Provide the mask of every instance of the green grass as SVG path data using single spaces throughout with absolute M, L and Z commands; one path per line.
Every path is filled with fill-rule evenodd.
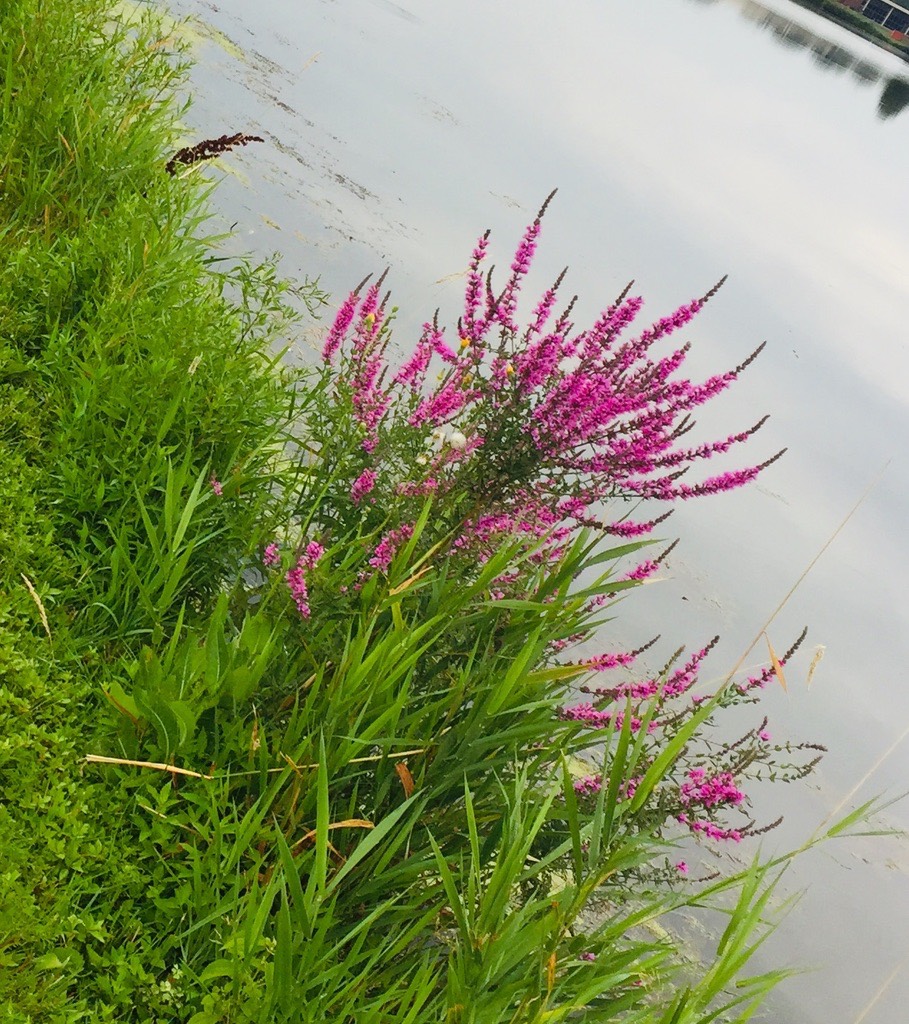
M 105 946 L 148 882 L 135 855 L 122 849 L 127 834 L 134 850 L 139 837 L 108 787 L 79 763 L 105 724 L 103 686 L 118 658 L 139 636 L 163 635 L 183 608 L 200 607 L 273 526 L 272 467 L 293 395 L 274 355 L 291 312 L 271 267 L 220 269 L 204 230 L 204 182 L 196 176 L 176 182 L 163 171 L 178 140 L 178 111 L 171 96 L 181 65 L 157 40 L 153 22 L 126 27 L 109 20 L 106 3 L 5 3 L 0 14 L 0 240 L 0 386 L 4 411 L 0 439 L 0 630 L 3 742 L 0 764 L 4 793 L 18 795 L 3 811 L 1 828 L 10 866 L 3 879 L 4 972 L 0 992 L 9 1019 L 82 1019 L 60 971 L 89 968 L 84 942 Z M 152 934 L 131 953 L 110 949 L 117 970 L 139 985 L 164 964 Z M 27 575 L 49 619 L 52 641 L 45 638 L 39 609 L 23 582 Z M 216 502 L 207 481 L 213 474 L 224 481 L 224 499 Z M 114 1003 L 95 1019 L 125 1019 Z M 252 289 L 269 322 L 242 296 Z M 303 296 L 316 303 L 319 293 L 311 287 Z
M 468 568 L 443 546 L 446 517 L 427 501 L 387 573 L 366 573 L 383 515 L 336 517 L 320 536 L 327 550 L 309 577 L 312 617 L 299 618 L 280 573 L 262 570 L 262 548 L 279 535 L 293 563 L 340 470 L 307 451 L 321 387 L 283 368 L 279 355 L 296 316 L 273 265 L 225 264 L 205 231 L 208 185 L 195 170 L 171 178 L 163 167 L 181 140 L 175 93 L 182 65 L 152 20 L 117 23 L 106 0 L 8 0 L 0 13 L 0 373 L 3 407 L 0 458 L 0 780 L 6 799 L 0 811 L 0 1020 L 19 1022 L 262 1022 L 550 1022 L 575 1019 L 658 1024 L 743 1020 L 780 976 L 742 977 L 764 933 L 777 863 L 760 863 L 704 888 L 666 884 L 667 822 L 679 770 L 722 698 L 685 717 L 659 748 L 628 726 L 591 733 L 557 714 L 579 669 L 552 662 L 552 646 L 588 624 L 587 601 L 630 585 L 614 578 L 619 550 L 581 536 L 558 561 L 537 565 L 525 543 L 504 544 L 483 564 Z M 729 915 L 714 959 L 691 977 L 673 941 L 647 927 L 680 906 L 717 904 Z M 609 780 L 594 800 L 577 798 L 573 784 L 583 757 Z M 493 602 L 489 590 L 506 569 L 522 573 L 526 597 Z M 298 294 L 312 312 L 322 297 L 307 283 Z M 572 582 L 595 567 L 601 575 L 580 592 Z
M 4 434 L 9 459 L 23 459 L 40 478 L 44 511 L 52 511 L 55 550 L 64 564 L 30 567 L 55 602 L 68 606 L 77 585 L 81 614 L 106 623 L 120 637 L 144 629 L 175 596 L 212 594 L 224 569 L 253 548 L 267 519 L 269 467 L 282 444 L 275 425 L 283 421 L 289 393 L 270 348 L 291 312 L 270 267 L 220 269 L 204 231 L 203 183 L 169 178 L 162 165 L 177 142 L 176 113 L 170 95 L 180 67 L 146 28 L 115 26 L 94 3 L 63 17 L 53 4 L 39 4 L 33 21 L 21 4 L 11 4 L 3 16 L 5 77 L 0 162 L 3 172 L 0 218 L 5 257 L 0 275 L 3 386 L 14 414 L 6 419 Z M 208 486 L 193 499 L 202 505 L 191 532 L 180 534 L 172 510 L 212 475 L 224 481 L 226 502 L 214 502 Z M 162 546 L 170 563 L 148 590 L 146 552 L 158 563 Z M 269 315 L 268 321 L 241 297 L 251 290 Z M 5 564 L 8 580 L 24 569 L 17 558 Z M 192 569 L 183 574 L 181 558 L 192 550 Z

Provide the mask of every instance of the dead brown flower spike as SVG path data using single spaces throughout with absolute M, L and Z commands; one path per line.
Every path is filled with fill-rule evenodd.
M 217 138 L 204 140 L 192 146 L 180 149 L 165 165 L 165 169 L 170 176 L 175 174 L 178 165 L 190 166 L 201 161 L 212 159 L 239 146 L 244 146 L 251 142 L 264 142 L 264 139 L 258 136 L 241 133 L 236 133 L 232 135 L 223 135 Z

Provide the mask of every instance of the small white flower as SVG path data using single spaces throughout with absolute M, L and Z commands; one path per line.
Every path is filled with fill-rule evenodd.
M 417 464 L 422 466 L 427 464 L 429 460 L 425 455 L 420 455 L 416 457 L 415 461 Z
M 448 440 L 449 445 L 454 449 L 459 450 L 463 450 L 467 444 L 467 438 L 461 431 L 455 430 L 449 435 Z

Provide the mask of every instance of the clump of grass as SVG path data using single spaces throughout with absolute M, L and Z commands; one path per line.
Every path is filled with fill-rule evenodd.
M 0 229 L 9 258 L 0 270 L 0 363 L 6 408 L 0 453 L 0 538 L 8 543 L 0 593 L 0 780 L 21 797 L 0 813 L 0 838 L 12 869 L 1 875 L 0 1007 L 10 1020 L 153 1022 L 536 1022 L 592 1018 L 651 1024 L 744 1020 L 781 975 L 742 976 L 763 935 L 778 859 L 706 884 L 685 882 L 675 860 L 679 815 L 726 833 L 744 797 L 734 779 L 774 758 L 758 726 L 736 745 L 711 746 L 704 729 L 730 703 L 749 700 L 773 670 L 696 704 L 687 693 L 710 646 L 651 680 L 594 687 L 592 673 L 633 662 L 640 651 L 571 663 L 563 652 L 598 626 L 614 595 L 634 589 L 660 559 L 623 566 L 643 549 L 645 526 L 618 514 L 599 530 L 594 506 L 605 498 L 694 496 L 745 480 L 723 476 L 685 490 L 676 468 L 749 439 L 753 427 L 711 447 L 676 448 L 689 423 L 663 423 L 662 444 L 615 463 L 583 494 L 569 448 L 529 446 L 534 399 L 496 386 L 547 365 L 549 397 L 575 372 L 545 355 L 523 364 L 514 301 L 540 222 L 525 239 L 503 294 L 474 265 L 460 345 L 469 360 L 442 383 L 472 414 L 456 422 L 411 386 L 434 354 L 449 360 L 437 324 L 428 324 L 395 416 L 384 355 L 386 305 L 375 288 L 351 297 L 328 337 L 331 356 L 354 335 L 348 362 L 302 377 L 282 368 L 279 349 L 296 313 L 273 265 L 221 264 L 204 232 L 206 187 L 196 174 L 171 175 L 166 164 L 179 143 L 173 93 L 181 68 L 151 17 L 118 23 L 105 0 L 10 0 L 0 13 Z M 692 306 L 623 351 L 614 383 L 640 388 L 640 409 L 616 424 L 615 437 L 656 436 L 661 420 L 698 403 L 706 391 L 666 384 L 684 354 L 634 367 L 651 345 L 696 311 Z M 718 904 L 729 916 L 714 958 L 691 977 L 672 937 L 645 930 L 673 909 Z M 647 419 L 646 387 L 657 384 L 664 416 Z M 482 346 L 493 321 L 498 342 L 484 379 Z M 490 440 L 487 462 L 469 460 L 481 429 Z M 540 473 L 565 519 L 546 516 Z M 584 682 L 598 706 L 571 706 Z M 703 761 L 725 757 L 722 772 L 708 777 Z M 303 306 L 318 306 L 318 289 L 303 286 Z
M 205 238 L 201 180 L 172 181 L 165 164 L 177 137 L 176 112 L 170 94 L 181 72 L 149 18 L 124 25 L 110 21 L 105 5 L 87 2 L 63 16 L 51 4 L 35 22 L 30 4 L 7 4 L 3 16 L 5 74 L 0 142 L 3 183 L 0 212 L 6 258 L 1 272 L 3 357 L 12 408 L 22 408 L 15 452 L 40 471 L 45 505 L 52 509 L 56 544 L 68 562 L 56 601 L 71 606 L 77 580 L 79 612 L 122 636 L 150 628 L 170 608 L 215 592 L 225 568 L 253 549 L 268 521 L 271 466 L 283 443 L 279 430 L 291 398 L 273 346 L 296 315 L 273 268 L 238 264 L 223 270 L 212 259 L 212 240 Z M 189 533 L 174 511 L 186 499 L 199 508 Z M 223 480 L 223 495 L 216 502 L 209 479 Z M 307 285 L 302 298 L 313 306 L 321 296 Z M 255 291 L 257 306 L 243 301 Z
M 150 16 L 127 24 L 113 19 L 109 3 L 10 2 L 0 9 L 0 224 L 4 255 L 0 272 L 0 382 L 4 409 L 0 442 L 0 626 L 3 660 L 0 705 L 5 739 L 0 764 L 4 792 L 19 794 L 0 822 L 10 866 L 3 883 L 3 946 L 7 960 L 0 998 L 12 1019 L 80 1019 L 86 1012 L 64 981 L 84 971 L 122 976 L 98 1020 L 121 1015 L 116 1007 L 157 972 L 154 935 L 87 962 L 84 943 L 122 935 L 117 924 L 147 882 L 127 851 L 138 839 L 109 787 L 83 775 L 78 762 L 97 731 L 105 675 L 137 638 L 167 635 L 178 617 L 200 609 L 276 522 L 272 468 L 294 393 L 277 355 L 287 325 L 298 315 L 273 267 L 221 263 L 204 233 L 206 183 L 194 177 L 175 182 L 164 167 L 179 142 L 178 110 L 171 95 L 183 65 Z M 321 298 L 317 289 L 305 284 L 299 296 L 314 309 Z M 223 480 L 221 499 L 215 500 L 210 478 Z

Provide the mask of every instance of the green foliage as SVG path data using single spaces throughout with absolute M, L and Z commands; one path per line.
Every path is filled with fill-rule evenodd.
M 25 460 L 39 475 L 44 508 L 52 508 L 56 546 L 68 559 L 57 600 L 118 636 L 148 631 L 166 608 L 216 592 L 223 575 L 257 544 L 273 513 L 272 464 L 285 443 L 280 430 L 291 396 L 270 348 L 296 315 L 271 264 L 257 269 L 243 262 L 219 270 L 209 257 L 214 240 L 203 237 L 205 189 L 197 175 L 175 181 L 163 168 L 177 138 L 177 111 L 170 97 L 181 73 L 151 17 L 120 25 L 108 19 L 108 5 L 88 0 L 77 5 L 6 3 L 1 18 L 5 99 L 0 127 L 0 224 L 6 257 L 0 272 L 0 361 L 12 415 L 4 423 L 9 459 Z M 223 501 L 210 501 L 209 476 L 223 482 Z M 300 293 L 310 307 L 321 299 L 310 285 Z M 51 567 L 37 560 L 31 574 L 40 580 Z M 183 519 L 173 519 L 178 501 Z

